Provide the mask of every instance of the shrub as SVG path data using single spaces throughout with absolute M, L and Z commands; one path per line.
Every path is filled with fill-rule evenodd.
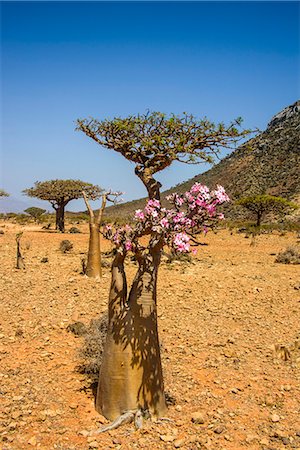
M 288 247 L 285 251 L 279 253 L 276 258 L 275 261 L 275 262 L 279 263 L 288 264 L 300 264 L 300 254 L 298 250 L 296 248 L 292 247 Z
M 59 248 L 62 253 L 66 253 L 72 250 L 73 246 L 73 244 L 68 240 L 63 240 L 62 242 L 61 240 L 60 246 Z
M 69 233 L 73 234 L 77 234 L 82 232 L 76 227 L 71 227 L 69 231 Z
M 98 319 L 92 320 L 84 335 L 84 340 L 83 345 L 79 352 L 79 356 L 82 361 L 78 368 L 79 372 L 88 375 L 92 382 L 93 383 L 98 381 L 99 373 L 102 361 L 102 357 L 104 345 L 106 339 L 108 324 L 108 317 L 107 313 L 103 313 Z

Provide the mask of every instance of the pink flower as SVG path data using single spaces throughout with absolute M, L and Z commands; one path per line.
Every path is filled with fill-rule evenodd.
M 217 189 L 211 193 L 217 198 L 217 199 L 219 203 L 222 203 L 230 201 L 229 197 L 228 196 L 225 191 L 224 187 L 219 185 L 217 185 Z
M 161 218 L 160 225 L 164 228 L 169 228 L 170 225 L 168 220 L 167 218 L 163 218 L 162 220 Z
M 182 222 L 181 221 L 184 216 L 184 213 L 182 212 L 180 212 L 174 216 L 173 219 L 174 223 Z
M 158 200 L 149 200 L 147 204 L 147 206 L 153 207 L 156 208 L 160 208 L 161 204 L 160 206 L 160 201 Z
M 215 213 L 216 211 L 216 207 L 212 204 L 209 205 L 208 204 L 206 208 L 211 218 Z
M 173 240 L 174 247 L 175 247 L 177 251 L 186 253 L 187 252 L 190 250 L 189 238 L 187 234 L 183 232 L 176 234 Z
M 140 209 L 139 209 L 135 211 L 135 216 L 133 216 L 137 219 L 144 220 L 145 216 L 142 210 Z
M 194 248 L 192 250 L 193 255 L 196 255 L 198 251 L 198 249 Z
M 125 243 L 125 247 L 126 251 L 128 251 L 132 250 L 132 243 L 130 241 L 126 241 Z
M 224 214 L 222 213 L 221 212 L 218 216 L 219 219 L 222 220 L 225 218 Z

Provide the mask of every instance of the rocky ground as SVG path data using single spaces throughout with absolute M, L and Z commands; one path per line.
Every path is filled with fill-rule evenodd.
M 7 450 L 32 449 L 141 449 L 208 449 L 217 450 L 260 449 L 265 450 L 300 449 L 300 345 L 300 281 L 299 266 L 275 263 L 275 254 L 289 245 L 296 245 L 296 234 L 258 236 L 254 242 L 241 235 L 224 231 L 206 236 L 207 246 L 202 246 L 191 264 L 175 263 L 161 265 L 158 290 L 159 304 L 159 323 L 166 388 L 169 399 L 168 421 L 157 422 L 145 421 L 143 429 L 136 431 L 132 424 L 95 437 L 87 433 L 108 422 L 94 410 L 94 397 L 85 377 L 76 370 L 80 360 L 78 355 L 83 339 L 66 330 L 69 324 L 79 320 L 87 325 L 106 309 L 110 277 L 109 268 L 104 268 L 104 277 L 99 284 L 81 275 L 81 259 L 86 251 L 88 237 L 86 225 L 82 227 L 83 234 L 63 235 L 41 230 L 38 226 L 21 226 L 1 223 L 4 234 L 0 236 L 0 279 L 1 313 L 0 347 L 1 365 L 0 369 L 2 402 L 1 413 L 1 448 Z M 15 270 L 15 234 L 23 229 L 21 242 L 27 270 Z M 63 254 L 58 250 L 61 239 L 70 239 L 75 246 L 69 254 Z M 127 263 L 129 278 L 133 277 L 135 269 L 134 263 Z M 104 242 L 104 251 L 110 247 Z M 42 258 L 48 258 L 48 262 L 41 262 Z

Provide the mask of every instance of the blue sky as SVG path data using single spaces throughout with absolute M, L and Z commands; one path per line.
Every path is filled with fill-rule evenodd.
M 201 117 L 205 115 L 213 121 L 229 121 L 239 116 L 244 117 L 244 126 L 264 129 L 273 115 L 299 98 L 299 31 L 300 25 L 299 2 L 70 2 L 22 2 L 1 2 L 1 18 L 2 24 L 1 53 L 2 71 L 1 84 L 2 134 L 0 185 L 11 194 L 11 206 L 22 208 L 18 201 L 25 201 L 27 205 L 49 205 L 24 197 L 21 193 L 22 189 L 32 186 L 35 181 L 59 178 L 77 178 L 109 188 L 125 191 L 124 199 L 128 200 L 145 196 L 145 190 L 133 172 L 133 165 L 114 152 L 102 148 L 81 133 L 74 131 L 76 119 L 91 116 L 100 119 L 143 112 L 147 109 L 179 114 L 186 111 Z M 187 166 L 176 164 L 158 176 L 165 189 L 198 174 L 209 167 Z M 69 210 L 83 209 L 82 201 L 69 203 Z

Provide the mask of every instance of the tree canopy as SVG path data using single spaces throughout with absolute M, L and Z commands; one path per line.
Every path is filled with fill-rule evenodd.
M 70 179 L 66 180 L 54 179 L 56 180 L 42 181 L 44 182 L 37 181 L 33 187 L 23 191 L 26 195 L 49 201 L 55 209 L 61 204 L 66 205 L 70 200 L 78 199 L 83 197 L 83 190 L 90 199 L 96 199 L 100 197 L 101 193 L 101 189 L 99 186 L 79 180 L 74 180 Z
M 56 212 L 56 228 L 62 232 L 64 232 L 65 227 L 64 220 L 64 210 L 66 205 L 72 200 L 82 198 L 84 191 L 87 198 L 94 200 L 100 197 L 102 191 L 99 186 L 79 180 L 66 180 L 54 179 L 56 180 L 42 181 L 44 182 L 36 181 L 34 187 L 25 190 L 22 192 L 31 197 L 35 197 L 40 199 L 49 201 Z
M 8 197 L 9 195 L 7 192 L 2 189 L 0 189 L 0 197 Z
M 47 210 L 37 207 L 30 207 L 23 211 L 33 217 L 34 219 L 38 220 L 46 211 Z
M 221 148 L 233 146 L 241 139 L 250 133 L 250 130 L 241 129 L 242 118 L 238 118 L 227 125 L 223 123 L 215 124 L 206 118 L 199 120 L 192 115 L 185 113 L 181 116 L 173 114 L 169 116 L 160 112 L 147 112 L 146 114 L 134 115 L 124 118 L 117 117 L 111 120 L 107 119 L 100 121 L 94 118 L 77 120 L 77 130 L 82 131 L 102 146 L 120 153 L 127 159 L 135 163 L 135 171 L 146 186 L 149 194 L 149 181 L 155 173 L 160 171 L 171 165 L 174 160 L 190 164 L 202 162 L 213 163 Z
M 236 201 L 236 204 L 241 206 L 245 208 L 251 212 L 256 216 L 256 225 L 259 226 L 264 215 L 268 213 L 283 213 L 291 209 L 297 209 L 298 205 L 294 203 L 290 202 L 282 197 L 264 194 L 262 195 L 255 195 L 242 198 Z

